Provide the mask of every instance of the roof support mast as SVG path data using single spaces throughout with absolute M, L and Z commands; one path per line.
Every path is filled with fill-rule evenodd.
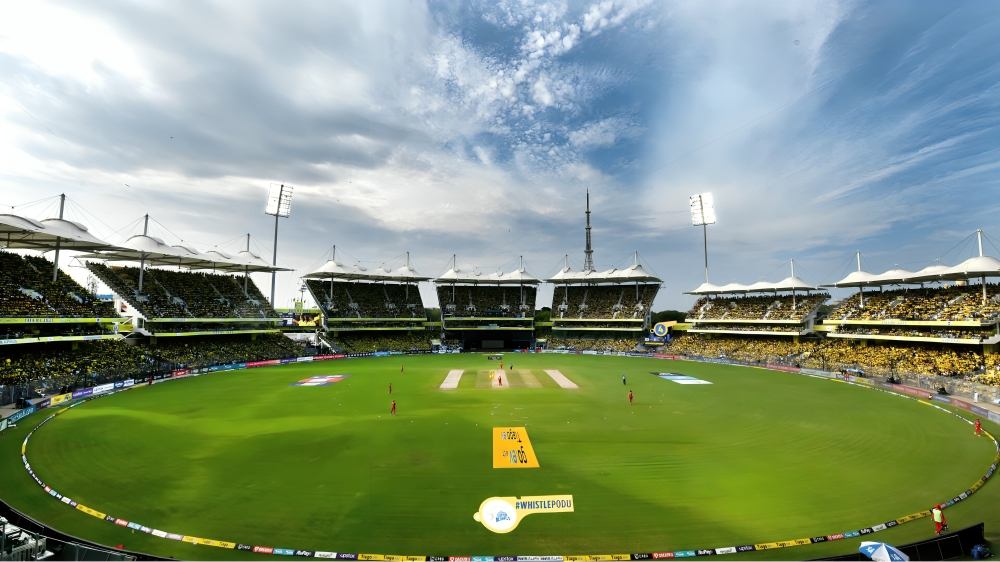
M 861 253 L 859 249 L 856 253 L 857 265 L 857 271 L 860 272 L 862 271 L 861 260 Z M 863 287 L 859 284 L 860 304 L 861 308 L 864 309 L 864 300 Z
M 144 272 L 146 253 L 141 253 L 139 273 L 138 291 L 141 295 L 144 281 Z M 146 236 L 148 235 L 148 227 L 149 217 L 148 212 L 144 217 L 144 222 L 143 235 Z
M 54 258 L 54 263 L 52 281 L 56 282 L 58 278 L 58 268 L 61 238 L 57 237 Z M 65 194 L 60 194 L 59 220 L 63 219 L 64 215 L 64 209 L 66 197 Z
M 793 310 L 797 309 L 796 298 L 796 294 L 795 289 L 793 284 L 792 292 L 793 300 Z M 794 282 L 795 277 L 794 264 L 794 259 L 790 259 L 791 272 L 791 276 Z
M 983 244 L 983 232 L 982 227 L 976 230 L 977 235 L 978 249 L 978 253 L 979 257 L 984 257 Z M 984 274 L 981 278 L 982 292 L 982 303 L 985 305 L 987 301 L 987 295 L 986 278 Z
M 330 277 L 329 294 L 329 299 L 332 304 L 333 295 L 334 281 L 332 276 Z M 335 261 L 336 247 L 335 243 L 332 247 L 332 252 L 331 261 Z
M 249 266 L 245 266 L 244 269 L 244 287 L 243 285 L 244 295 L 249 299 L 248 288 L 248 272 Z M 250 250 L 250 233 L 247 233 L 246 238 L 246 251 L 249 256 Z

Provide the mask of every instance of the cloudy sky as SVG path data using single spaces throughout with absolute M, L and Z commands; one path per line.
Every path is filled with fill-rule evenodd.
M 1000 251 L 1000 40 L 1000 3 L 986 0 L 956 2 L 646 1 L 636 0 L 429 2 L 393 0 L 384 2 L 5 2 L 0 7 L 0 210 L 42 219 L 54 213 L 51 196 L 65 192 L 73 202 L 66 213 L 113 243 L 139 231 L 138 217 L 148 212 L 155 220 L 151 233 L 169 241 L 236 251 L 249 231 L 255 251 L 270 257 L 272 220 L 262 213 L 267 187 L 281 182 L 295 186 L 293 216 L 282 221 L 278 261 L 298 271 L 279 276 L 279 305 L 298 295 L 297 276 L 321 265 L 336 243 L 339 261 L 397 265 L 408 250 L 421 273 L 440 274 L 452 256 L 485 272 L 514 267 L 522 254 L 531 273 L 553 275 L 567 252 L 576 269 L 583 262 L 583 191 L 592 191 L 596 266 L 604 268 L 629 264 L 633 250 L 666 282 L 655 308 L 687 308 L 691 300 L 680 293 L 702 282 L 701 230 L 689 226 L 687 195 L 709 191 L 717 197 L 719 222 L 708 229 L 712 282 L 780 280 L 794 258 L 798 275 L 813 283 L 828 282 L 848 273 L 859 248 L 870 271 L 956 262 L 973 254 L 972 231 L 986 228 L 988 254 Z

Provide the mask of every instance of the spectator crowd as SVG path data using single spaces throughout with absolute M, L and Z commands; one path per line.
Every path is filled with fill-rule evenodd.
M 178 368 L 194 368 L 217 364 L 303 356 L 303 346 L 280 334 L 262 334 L 255 338 L 248 336 L 221 336 L 162 338 L 154 345 L 143 345 L 123 340 L 108 340 L 4 346 L 0 355 L 0 385 L 29 385 L 31 389 L 44 393 L 57 392 L 64 388 L 84 387 L 127 378 L 140 378 L 150 373 Z
M 423 351 L 430 350 L 431 346 L 429 337 L 425 333 L 385 332 L 358 332 L 342 334 L 335 338 L 334 345 L 339 351 L 346 353 L 368 353 L 390 351 Z
M 628 352 L 635 351 L 637 347 L 637 343 L 636 339 L 618 338 L 580 338 L 548 337 L 546 344 L 546 348 L 552 350 L 586 351 L 609 352 Z
M 615 285 L 568 285 L 555 287 L 553 295 L 552 319 L 568 318 L 591 319 L 640 319 L 645 318 L 659 289 L 659 284 L 633 284 Z
M 277 314 L 252 281 L 246 282 L 246 293 L 244 293 L 244 278 L 235 276 L 202 272 L 187 272 L 148 268 L 143 273 L 143 288 L 139 291 L 139 269 L 134 267 L 114 266 L 91 262 L 86 267 L 121 297 L 148 318 L 246 318 L 250 319 L 275 318 Z
M 39 256 L 26 256 L 0 250 L 0 317 L 47 317 L 104 318 L 117 316 L 111 303 L 101 301 L 77 283 L 60 269 L 56 281 L 52 280 L 53 263 Z
M 308 280 L 307 286 L 318 305 L 329 318 L 424 318 L 426 315 L 417 285 L 412 283 L 398 283 L 330 281 Z
M 532 285 L 450 285 L 438 284 L 436 289 L 443 316 L 453 317 L 533 318 L 535 311 L 535 300 L 537 288 Z
M 984 354 L 972 347 L 900 342 L 864 341 L 828 338 L 803 338 L 797 342 L 789 338 L 689 334 L 673 339 L 663 351 L 670 353 L 715 358 L 725 358 L 748 363 L 778 363 L 834 371 L 857 369 L 876 376 L 887 376 L 898 373 L 931 376 L 963 377 L 986 384 L 1000 384 L 1000 361 L 995 354 Z
M 842 301 L 827 317 L 832 320 L 878 320 L 957 321 L 992 320 L 1000 316 L 1000 287 L 996 284 L 987 284 L 987 301 L 983 302 L 981 285 L 956 285 L 944 287 L 916 288 L 905 288 L 881 291 L 866 291 L 863 296 L 864 306 L 860 292 Z
M 763 295 L 741 296 L 719 296 L 703 297 L 698 300 L 688 314 L 688 318 L 702 320 L 793 320 L 804 321 L 817 307 L 830 298 L 829 294 L 820 292 L 800 295 Z

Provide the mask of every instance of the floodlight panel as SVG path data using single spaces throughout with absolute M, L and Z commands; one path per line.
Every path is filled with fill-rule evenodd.
M 714 198 L 712 193 L 703 193 L 690 196 L 689 202 L 692 224 L 696 226 L 711 224 L 716 223 L 716 216 L 714 206 Z
M 290 214 L 292 193 L 293 187 L 285 185 L 271 186 L 269 189 L 266 207 L 265 214 L 274 215 L 287 218 Z

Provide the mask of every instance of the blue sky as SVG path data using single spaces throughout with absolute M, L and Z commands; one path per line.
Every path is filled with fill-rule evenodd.
M 995 2 L 781 2 L 506 1 L 493 2 L 25 3 L 0 6 L 0 204 L 8 208 L 65 191 L 79 206 L 74 217 L 114 243 L 137 231 L 133 221 L 148 211 L 155 217 L 154 233 L 170 241 L 237 250 L 241 233 L 251 232 L 258 252 L 270 256 L 270 221 L 262 213 L 264 193 L 273 182 L 296 186 L 293 217 L 282 223 L 279 261 L 298 271 L 279 278 L 279 304 L 297 294 L 297 276 L 321 265 L 334 243 L 342 260 L 397 264 L 409 250 L 418 269 L 432 276 L 443 272 L 451 255 L 484 271 L 511 269 L 523 254 L 531 273 L 553 275 L 566 253 L 577 269 L 583 260 L 582 200 L 586 188 L 592 192 L 596 266 L 605 268 L 627 264 L 634 249 L 666 281 L 655 308 L 687 308 L 692 300 L 680 293 L 702 281 L 701 232 L 688 224 L 687 195 L 710 190 L 717 196 L 719 223 L 709 229 L 711 280 L 718 283 L 781 279 L 794 258 L 798 275 L 815 284 L 833 281 L 851 270 L 854 250 L 862 250 L 868 271 L 958 262 L 974 252 L 969 234 L 980 226 L 1000 244 L 1000 41 L 1000 5 Z M 12 210 L 38 219 L 51 212 L 46 203 Z

